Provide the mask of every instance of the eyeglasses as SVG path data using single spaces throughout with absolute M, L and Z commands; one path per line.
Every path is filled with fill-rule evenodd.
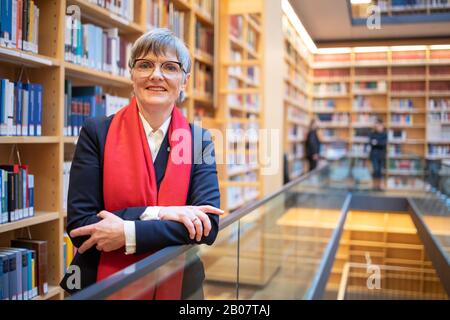
M 185 72 L 180 62 L 172 61 L 166 61 L 160 64 L 160 71 L 163 76 L 167 78 L 172 78 L 178 76 L 181 72 Z M 136 59 L 134 63 L 134 69 L 138 72 L 141 77 L 150 77 L 156 69 L 156 63 L 150 60 L 144 59 Z

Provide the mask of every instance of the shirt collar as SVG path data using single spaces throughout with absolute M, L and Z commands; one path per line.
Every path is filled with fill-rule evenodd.
M 149 137 L 152 132 L 155 133 L 159 131 L 162 132 L 164 138 L 168 130 L 170 124 L 171 118 L 171 114 L 160 127 L 160 128 L 154 131 L 153 129 L 147 121 L 143 116 L 141 112 L 139 112 L 139 115 L 143 125 L 146 136 Z

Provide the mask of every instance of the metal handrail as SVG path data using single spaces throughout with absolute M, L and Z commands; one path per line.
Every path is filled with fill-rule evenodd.
M 149 256 L 103 280 L 82 290 L 66 299 L 71 300 L 99 300 L 104 299 L 133 281 L 137 280 L 143 276 L 152 272 L 163 265 L 194 247 L 196 245 L 179 245 L 164 248 Z M 259 200 L 253 201 L 237 210 L 223 219 L 219 223 L 219 230 L 223 230 L 227 227 L 283 193 L 291 189 L 320 171 L 329 166 L 325 164 L 293 180 L 285 185 L 279 190 Z

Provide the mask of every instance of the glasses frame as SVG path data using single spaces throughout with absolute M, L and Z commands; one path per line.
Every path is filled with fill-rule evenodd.
M 178 61 L 174 61 L 170 60 L 169 61 L 165 61 L 161 63 L 160 64 L 159 62 L 161 75 L 162 75 L 166 78 L 168 77 L 162 72 L 161 68 L 163 64 L 168 63 L 174 63 L 178 65 L 183 73 L 187 74 L 187 73 L 184 69 L 182 63 Z M 156 66 L 158 63 L 148 59 L 140 58 L 142 59 L 138 59 L 134 60 L 133 65 L 133 70 L 135 67 L 137 62 L 142 61 L 147 61 L 153 63 L 155 66 L 155 70 L 153 70 L 153 72 L 148 75 L 148 77 L 152 75 L 156 69 Z

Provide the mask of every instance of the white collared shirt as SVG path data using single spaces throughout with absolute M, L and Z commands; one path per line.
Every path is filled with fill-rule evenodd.
M 155 162 L 157 156 L 164 138 L 167 133 L 171 120 L 171 116 L 162 124 L 160 128 L 155 131 L 146 120 L 139 111 L 139 115 L 142 122 L 143 126 L 148 142 L 152 157 L 153 162 Z M 124 229 L 126 245 L 126 254 L 134 254 L 136 251 L 136 242 L 135 221 L 124 221 Z M 148 207 L 140 217 L 140 220 L 157 220 L 159 219 L 158 215 L 161 207 L 157 206 L 151 206 L 153 207 Z

